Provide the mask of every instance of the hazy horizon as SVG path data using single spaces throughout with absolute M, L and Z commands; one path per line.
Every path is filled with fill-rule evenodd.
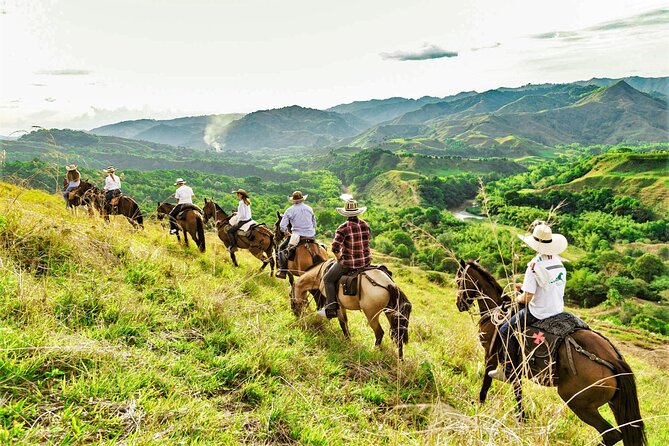
M 448 5 L 438 1 L 419 1 L 409 4 L 398 1 L 343 2 L 337 5 L 318 5 L 302 0 L 266 4 L 260 1 L 163 1 L 157 8 L 154 2 L 123 0 L 97 3 L 93 9 L 83 0 L 55 0 L 33 1 L 7 0 L 0 9 L 0 59 L 4 68 L 0 74 L 0 135 L 37 127 L 88 129 L 125 120 L 163 119 L 212 114 L 245 113 L 294 105 L 322 109 L 357 101 L 395 97 L 449 96 L 464 91 L 547 83 L 566 83 L 594 78 L 663 77 L 669 74 L 669 8 L 657 1 L 566 1 L 558 5 L 538 5 L 528 0 L 518 0 L 505 5 L 489 0 L 463 5 Z

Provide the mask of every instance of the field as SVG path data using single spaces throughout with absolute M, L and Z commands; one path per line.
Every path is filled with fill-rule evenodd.
M 495 383 L 485 406 L 475 403 L 481 381 L 483 353 L 476 339 L 475 316 L 456 312 L 452 276 L 405 267 L 388 257 L 376 257 L 390 266 L 413 305 L 409 343 L 401 363 L 388 336 L 379 350 L 373 349 L 373 335 L 361 314 L 350 314 L 352 341 L 345 341 L 336 322 L 321 322 L 312 313 L 297 321 L 289 309 L 287 283 L 256 272 L 260 262 L 246 254 L 240 254 L 241 268 L 234 269 L 212 229 L 207 232 L 207 253 L 182 247 L 151 217 L 143 231 L 132 231 L 126 221 L 116 217 L 109 226 L 96 218 L 66 213 L 60 197 L 0 183 L 0 290 L 0 442 L 22 444 L 176 444 L 291 444 L 440 444 L 597 445 L 596 431 L 577 420 L 553 390 L 527 383 L 524 390 L 530 419 L 521 425 L 514 420 L 511 386 Z M 631 329 L 619 334 L 587 312 L 580 313 L 589 323 L 611 336 L 635 371 L 641 404 L 651 445 L 669 444 L 669 372 L 665 362 L 650 359 L 668 355 L 665 341 Z

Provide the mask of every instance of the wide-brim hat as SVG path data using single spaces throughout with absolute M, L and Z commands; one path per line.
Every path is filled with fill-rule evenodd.
M 306 200 L 308 196 L 308 194 L 303 195 L 301 191 L 295 191 L 290 195 L 288 196 L 288 200 L 292 201 L 294 203 L 298 203 L 302 202 Z
M 186 184 L 186 180 L 185 182 L 182 178 L 177 178 L 174 184 L 175 186 L 179 184 Z
M 72 171 L 77 170 L 78 166 L 75 164 L 70 164 L 66 165 L 66 170 L 68 171 Z
M 347 217 L 355 216 L 359 215 L 363 213 L 367 210 L 367 207 L 358 207 L 356 200 L 351 199 L 346 201 L 344 208 L 336 208 L 336 211 L 341 215 Z
M 112 173 L 116 171 L 116 170 L 114 166 L 109 166 L 105 169 L 103 169 L 103 172 L 108 173 Z
M 526 235 L 519 234 L 518 237 L 526 243 L 527 245 L 540 254 L 551 255 L 557 255 L 565 251 L 568 245 L 567 239 L 562 234 L 553 233 L 550 227 L 546 224 L 540 223 L 535 226 L 532 234 Z
M 239 188 L 241 189 L 235 190 L 237 191 L 232 191 L 232 193 L 239 194 L 247 198 L 251 198 L 250 197 L 248 193 L 248 192 L 243 189 Z

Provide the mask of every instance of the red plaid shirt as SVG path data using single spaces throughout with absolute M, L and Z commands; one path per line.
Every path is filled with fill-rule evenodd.
M 350 217 L 346 222 L 340 225 L 336 231 L 332 246 L 333 253 L 341 252 L 342 254 L 339 261 L 342 265 L 354 269 L 361 268 L 367 266 L 371 263 L 371 255 L 369 243 L 370 239 L 370 229 L 368 223 L 357 217 Z

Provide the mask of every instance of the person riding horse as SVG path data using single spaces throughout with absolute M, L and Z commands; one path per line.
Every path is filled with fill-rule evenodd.
M 76 163 L 71 165 L 66 165 L 67 174 L 66 175 L 63 182 L 65 188 L 63 192 L 63 197 L 66 203 L 66 207 L 70 209 L 69 193 L 80 185 L 81 176 L 79 172 Z
M 121 181 L 119 177 L 115 173 L 116 170 L 114 166 L 109 166 L 102 171 L 106 174 L 105 180 L 105 184 L 103 188 L 105 191 L 105 201 L 104 206 L 108 214 L 112 214 L 111 199 L 122 194 L 121 189 Z
M 364 207 L 358 207 L 357 201 L 350 199 L 345 203 L 345 208 L 335 208 L 340 215 L 347 217 L 347 221 L 339 226 L 336 231 L 331 248 L 337 260 L 324 276 L 323 281 L 326 294 L 326 305 L 317 312 L 320 317 L 330 319 L 336 317 L 337 311 L 339 307 L 337 295 L 337 283 L 342 276 L 351 270 L 367 267 L 371 264 L 370 237 L 370 229 L 367 222 L 358 217 L 368 209 Z
M 230 244 L 227 249 L 231 253 L 237 250 L 237 242 L 236 233 L 242 226 L 252 220 L 251 210 L 250 205 L 251 203 L 249 195 L 245 190 L 240 188 L 238 190 L 231 192 L 236 194 L 239 201 L 236 217 L 237 222 L 229 227 L 228 233 Z
M 177 217 L 181 211 L 185 204 L 193 205 L 193 199 L 195 195 L 193 191 L 182 178 L 177 178 L 173 186 L 178 186 L 175 192 L 174 198 L 176 199 L 177 204 L 169 214 L 170 234 L 177 234 L 178 230 L 176 222 Z
M 565 237 L 552 231 L 546 222 L 536 221 L 531 235 L 517 235 L 522 241 L 535 251 L 536 255 L 528 264 L 522 286 L 516 283 L 516 290 L 523 293 L 516 298 L 516 303 L 528 305 L 519 310 L 511 319 L 500 326 L 499 333 L 505 353 L 504 369 L 496 369 L 487 373 L 490 377 L 504 381 L 512 379 L 516 369 L 515 365 L 517 361 L 519 344 L 513 332 L 517 331 L 524 332 L 527 326 L 560 313 L 564 310 L 564 296 L 566 281 L 566 270 L 559 256 L 567 247 L 568 243 Z
M 314 238 L 316 231 L 316 221 L 313 209 L 304 203 L 308 196 L 308 194 L 303 195 L 301 191 L 295 191 L 287 198 L 294 203 L 284 213 L 280 223 L 280 228 L 287 236 L 279 248 L 278 256 L 279 270 L 276 275 L 276 277 L 285 279 L 288 265 L 288 260 L 292 252 L 297 247 L 301 237 Z

